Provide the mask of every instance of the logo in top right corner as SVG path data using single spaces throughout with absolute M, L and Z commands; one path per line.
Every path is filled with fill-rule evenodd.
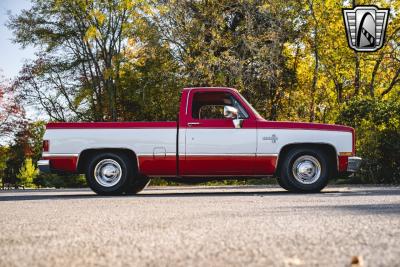
M 381 9 L 374 6 L 357 6 L 352 9 L 343 8 L 343 14 L 347 38 L 349 46 L 356 51 L 363 52 L 375 52 L 383 46 L 388 19 L 389 9 Z

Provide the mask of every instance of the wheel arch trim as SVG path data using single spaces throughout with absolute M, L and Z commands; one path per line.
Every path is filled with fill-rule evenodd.
M 86 154 L 89 154 L 97 152 L 124 152 L 133 155 L 134 161 L 135 159 L 134 165 L 137 169 L 138 171 L 139 169 L 139 165 L 138 156 L 136 152 L 129 148 L 123 147 L 103 147 L 99 148 L 97 147 L 95 148 L 87 148 L 81 151 L 78 155 L 76 168 L 78 173 L 82 173 L 83 171 L 84 165 L 86 158 L 85 159 Z
M 277 163 L 276 167 L 275 174 L 279 174 L 281 163 L 282 165 L 281 160 L 283 160 L 284 155 L 291 149 L 295 147 L 308 147 L 312 146 L 317 147 L 328 147 L 333 150 L 333 151 L 335 155 L 335 161 L 336 165 L 335 168 L 337 171 L 339 167 L 338 156 L 339 156 L 338 152 L 336 148 L 332 143 L 324 142 L 292 142 L 294 143 L 290 143 L 286 144 L 280 148 L 276 161 Z

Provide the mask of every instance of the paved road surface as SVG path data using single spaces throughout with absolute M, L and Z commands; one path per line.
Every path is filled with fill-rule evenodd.
M 350 266 L 351 256 L 361 256 L 365 266 L 400 266 L 400 187 L 329 187 L 320 194 L 289 194 L 276 187 L 152 187 L 137 196 L 117 197 L 100 197 L 87 190 L 0 191 L 0 266 L 82 266 L 86 265 L 109 266 L 278 266 Z

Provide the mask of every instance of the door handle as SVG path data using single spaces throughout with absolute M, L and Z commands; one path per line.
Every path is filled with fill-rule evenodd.
M 200 125 L 200 122 L 189 122 L 187 125 L 190 127 L 197 125 Z

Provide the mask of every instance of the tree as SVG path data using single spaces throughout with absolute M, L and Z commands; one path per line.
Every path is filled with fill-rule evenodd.
M 117 121 L 117 100 L 120 96 L 120 70 L 127 61 L 125 54 L 129 40 L 135 32 L 136 26 L 141 24 L 135 22 L 140 18 L 146 5 L 144 1 L 123 1 L 71 0 L 63 1 L 53 0 L 49 1 L 33 0 L 31 9 L 22 11 L 18 16 L 11 17 L 8 26 L 14 31 L 15 41 L 23 46 L 32 45 L 37 46 L 41 53 L 37 60 L 26 65 L 22 71 L 17 84 L 22 90 L 24 96 L 30 103 L 39 103 L 46 112 L 48 116 L 54 120 L 74 120 Z
M 230 86 L 238 88 L 267 118 L 277 119 L 279 111 L 283 109 L 282 100 L 288 90 L 290 81 L 293 81 L 293 73 L 286 65 L 285 45 L 295 40 L 301 29 L 295 28 L 298 7 L 296 1 L 288 1 L 284 3 L 273 1 L 222 1 L 162 1 L 155 6 L 158 10 L 153 18 L 158 27 L 163 39 L 168 42 L 175 58 L 182 68 L 183 77 L 188 86 Z
M 14 88 L 10 86 L 8 81 L 6 81 L 2 75 L 0 69 L 0 143 L 6 142 L 6 138 L 10 138 L 14 132 L 24 125 L 25 122 L 24 117 L 24 111 L 21 105 L 20 100 L 15 93 Z
M 19 177 L 20 183 L 20 184 L 24 186 L 25 187 L 33 187 L 34 185 L 34 180 L 37 176 L 39 172 L 38 170 L 33 163 L 31 158 L 26 158 L 22 167 L 21 167 L 17 176 L 18 179 Z
M 0 146 L 0 174 L 1 186 L 4 187 L 5 181 L 5 170 L 7 166 L 7 163 L 6 165 L 9 155 L 9 147 L 7 146 Z

